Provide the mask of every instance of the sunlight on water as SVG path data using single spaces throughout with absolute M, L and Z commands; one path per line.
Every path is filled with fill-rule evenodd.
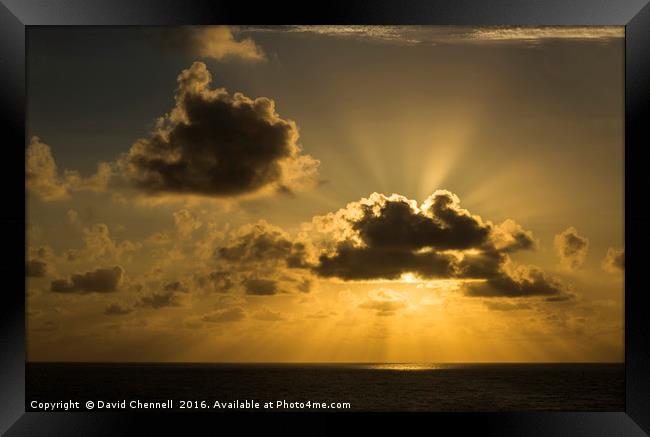
M 418 371 L 435 370 L 439 370 L 445 368 L 445 366 L 440 364 L 422 363 L 383 363 L 381 364 L 370 364 L 361 366 L 361 368 L 375 370 L 405 371 Z

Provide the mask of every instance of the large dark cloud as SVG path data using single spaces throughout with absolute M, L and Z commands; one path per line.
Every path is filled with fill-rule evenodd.
M 451 193 L 442 192 L 433 196 L 423 205 L 422 209 L 415 209 L 413 205 L 402 198 L 388 199 L 382 204 L 361 204 L 362 216 L 350 224 L 369 248 L 393 248 L 403 250 L 414 250 L 431 247 L 441 250 L 448 249 L 465 249 L 480 246 L 486 242 L 491 229 L 475 217 L 460 209 Z
M 416 253 L 408 249 L 376 247 L 357 247 L 351 242 L 345 241 L 337 244 L 335 256 L 321 255 L 318 263 L 313 269 L 318 275 L 326 277 L 336 277 L 347 280 L 378 279 L 397 279 L 405 273 L 416 272 L 426 277 L 449 277 L 454 275 L 453 256 L 434 252 Z
M 369 198 L 353 204 L 322 221 L 329 229 L 338 227 L 339 240 L 333 247 L 321 254 L 312 269 L 318 276 L 335 277 L 345 280 L 398 279 L 408 273 L 421 278 L 439 278 L 472 280 L 466 288 L 467 295 L 490 297 L 558 296 L 565 295 L 564 286 L 534 266 L 514 266 L 509 254 L 536 247 L 531 233 L 509 219 L 497 226 L 461 208 L 457 196 L 447 191 L 437 191 L 420 205 L 402 196 L 384 196 L 375 193 Z
M 88 293 L 93 292 L 102 293 L 113 292 L 117 290 L 122 280 L 124 273 L 123 267 L 118 266 L 110 268 L 102 268 L 81 274 L 76 274 L 66 279 L 58 279 L 51 282 L 51 291 L 61 293 Z
M 170 113 L 162 119 L 151 136 L 134 143 L 129 152 L 121 158 L 118 164 L 129 183 L 152 193 L 179 193 L 226 197 L 242 195 L 268 190 L 291 191 L 315 182 L 318 162 L 308 155 L 304 155 L 297 144 L 298 130 L 294 122 L 280 117 L 275 111 L 274 101 L 264 97 L 252 99 L 240 93 L 230 94 L 224 89 L 210 89 L 211 76 L 204 63 L 197 62 L 179 75 L 176 105 Z

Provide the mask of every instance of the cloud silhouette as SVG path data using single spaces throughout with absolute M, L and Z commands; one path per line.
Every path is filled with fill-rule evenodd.
M 560 264 L 570 270 L 574 270 L 580 268 L 584 263 L 588 251 L 589 243 L 588 239 L 579 235 L 575 227 L 569 227 L 561 233 L 556 235 L 554 238 L 554 245 L 557 253 L 560 259 Z
M 224 88 L 210 89 L 211 75 L 204 63 L 197 62 L 179 75 L 175 106 L 170 113 L 160 119 L 156 128 L 149 137 L 136 141 L 128 152 L 119 159 L 117 166 L 128 183 L 151 194 L 171 193 L 176 194 L 191 194 L 216 197 L 231 197 L 269 192 L 282 192 L 298 190 L 315 185 L 319 162 L 308 155 L 303 154 L 298 144 L 298 128 L 292 120 L 284 119 L 275 112 L 275 101 L 264 97 L 252 99 L 240 93 L 230 95 Z
M 121 266 L 117 266 L 110 268 L 102 268 L 81 274 L 75 274 L 66 279 L 58 279 L 51 282 L 51 291 L 59 293 L 88 293 L 92 292 L 103 293 L 113 292 L 117 290 L 122 280 L 124 274 L 124 270 Z
M 459 198 L 449 191 L 438 190 L 421 204 L 400 195 L 387 196 L 376 193 L 335 213 L 316 218 L 313 222 L 316 229 L 330 236 L 334 243 L 325 246 L 312 270 L 319 276 L 339 278 L 345 280 L 399 279 L 408 273 L 421 278 L 442 278 L 473 280 L 465 289 L 469 296 L 497 297 L 556 296 L 565 294 L 564 285 L 534 266 L 514 266 L 509 254 L 522 250 L 531 250 L 537 246 L 532 234 L 510 219 L 496 225 L 461 208 Z

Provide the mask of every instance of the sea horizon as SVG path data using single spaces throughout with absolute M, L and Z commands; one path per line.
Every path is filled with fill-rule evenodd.
M 218 363 L 142 362 L 121 363 L 111 362 L 26 362 L 26 395 L 28 411 L 35 411 L 30 402 L 56 402 L 64 399 L 84 404 L 89 401 L 118 402 L 133 400 L 157 402 L 172 400 L 172 409 L 183 409 L 183 402 L 226 403 L 252 399 L 262 404 L 287 401 L 291 406 L 309 403 L 345 403 L 347 409 L 358 411 L 623 411 L 625 404 L 625 363 L 331 363 L 252 363 L 222 362 Z

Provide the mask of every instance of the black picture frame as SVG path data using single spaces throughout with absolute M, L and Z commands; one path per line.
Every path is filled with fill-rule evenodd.
M 0 264 L 4 281 L 0 338 L 2 350 L 0 361 L 0 431 L 12 435 L 115 435 L 161 431 L 187 434 L 204 425 L 211 434 L 225 432 L 225 422 L 244 434 L 254 428 L 267 433 L 273 430 L 297 434 L 358 433 L 368 434 L 378 430 L 407 432 L 412 425 L 423 426 L 427 433 L 447 429 L 455 434 L 474 433 L 502 435 L 586 435 L 590 436 L 643 435 L 650 432 L 650 328 L 647 293 L 642 284 L 644 249 L 650 242 L 649 233 L 644 229 L 650 218 L 643 207 L 645 190 L 650 175 L 644 158 L 644 147 L 650 145 L 650 7 L 645 0 L 494 0 L 490 1 L 452 0 L 441 1 L 337 0 L 304 3 L 189 0 L 182 1 L 162 0 L 0 0 L 0 109 L 3 137 L 3 153 L 9 155 L 0 174 L 5 201 L 0 213 L 6 241 L 4 261 Z M 177 24 L 436 24 L 459 25 L 625 25 L 625 245 L 626 249 L 625 338 L 626 400 L 624 412 L 588 413 L 569 412 L 368 414 L 342 413 L 233 413 L 227 414 L 207 413 L 47 413 L 25 412 L 25 304 L 24 297 L 25 205 L 24 169 L 25 121 L 25 80 L 26 30 L 28 26 L 172 25 Z

